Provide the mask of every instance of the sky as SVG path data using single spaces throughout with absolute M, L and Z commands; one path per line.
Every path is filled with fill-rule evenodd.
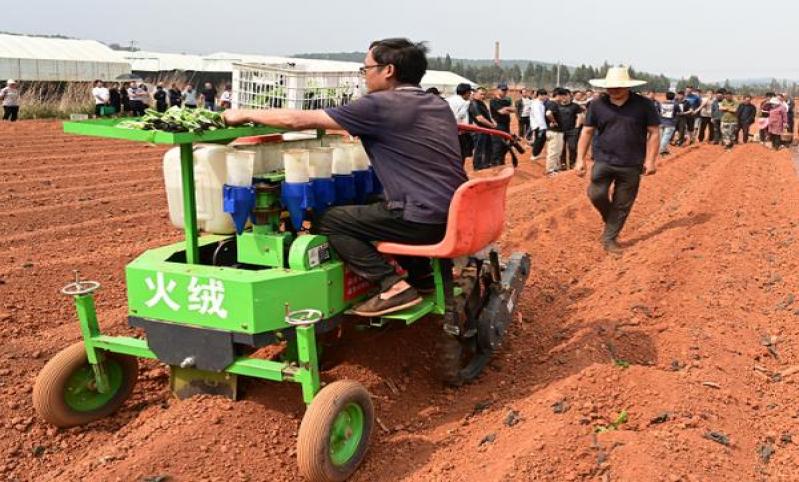
M 568 65 L 612 63 L 633 65 L 636 69 L 678 78 L 696 74 L 704 81 L 772 77 L 799 80 L 796 27 L 799 19 L 799 0 L 754 1 L 750 0 L 674 0 L 656 2 L 649 0 L 575 0 L 550 2 L 511 0 L 492 2 L 469 0 L 406 0 L 383 2 L 378 0 L 314 1 L 226 0 L 222 2 L 136 0 L 122 3 L 103 0 L 23 0 L 3 9 L 0 19 L 0 30 L 18 33 L 59 34 L 126 45 L 132 40 L 143 50 L 201 54 L 221 51 L 270 55 L 285 55 L 307 52 L 365 51 L 372 39 L 400 36 L 427 41 L 433 55 L 449 54 L 457 58 L 493 58 L 494 42 L 499 40 L 502 58 L 562 62 Z

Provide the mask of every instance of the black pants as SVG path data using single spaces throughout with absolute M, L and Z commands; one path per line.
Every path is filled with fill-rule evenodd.
M 465 160 L 473 155 L 474 147 L 473 137 L 471 133 L 464 133 L 459 135 L 459 141 L 462 161 L 465 163 Z
M 739 123 L 736 131 L 735 138 L 737 140 L 739 136 L 739 131 L 742 137 L 741 142 L 744 143 L 748 143 L 749 137 L 750 128 L 752 124 L 751 122 L 747 123 Z
M 782 145 L 782 141 L 781 136 L 780 134 L 776 134 L 768 133 L 768 138 L 772 145 L 772 148 L 777 149 L 781 147 Z
M 4 106 L 3 120 L 14 121 L 18 120 L 19 106 Z
M 136 116 L 144 116 L 145 106 L 144 102 L 138 100 L 134 100 L 130 102 L 130 107 L 133 115 Z
M 487 134 L 475 133 L 473 136 L 474 147 L 473 162 L 473 166 L 474 170 L 481 170 L 490 167 L 491 163 L 492 150 L 493 146 L 491 136 Z
M 403 278 L 396 273 L 395 268 L 380 254 L 372 243 L 376 241 L 386 241 L 417 245 L 434 244 L 443 239 L 446 229 L 446 224 L 424 224 L 403 220 L 403 209 L 388 209 L 383 202 L 368 205 L 332 207 L 323 214 L 317 223 L 315 231 L 328 237 L 330 244 L 345 263 L 358 275 L 379 286 L 381 291 L 386 290 Z M 422 278 L 430 273 L 431 267 L 428 259 L 415 257 L 404 257 L 396 256 L 397 262 L 408 271 L 409 276 L 412 280 Z
M 705 139 L 705 133 L 707 130 L 707 140 L 712 141 L 714 137 L 714 125 L 711 121 L 711 117 L 700 117 L 698 121 L 699 122 L 698 135 L 698 141 L 702 143 Z
M 492 136 L 493 152 L 492 151 L 491 165 L 494 166 L 500 165 L 505 163 L 505 158 L 508 148 L 504 139 L 497 136 Z M 498 130 L 510 133 L 510 126 L 508 125 L 498 124 L 496 130 Z
M 526 117 L 519 117 L 518 135 L 523 138 L 527 136 L 529 130 L 530 124 L 530 116 Z
M 721 139 L 721 118 L 717 119 L 712 119 L 711 121 L 712 139 L 711 139 L 713 143 L 718 144 Z
M 591 172 L 591 181 L 588 188 L 588 195 L 592 203 L 599 212 L 605 225 L 602 237 L 603 242 L 615 240 L 621 231 L 632 208 L 638 192 L 642 170 L 642 166 L 616 166 L 600 162 L 595 162 Z M 613 184 L 613 195 L 609 196 L 611 184 Z
M 566 161 L 568 158 L 568 164 L 569 168 L 573 168 L 575 164 L 577 156 L 577 148 L 580 135 L 580 129 L 574 129 L 564 133 L 564 147 L 561 160 L 564 170 L 567 166 Z
M 546 140 L 546 129 L 536 129 L 532 131 L 533 144 L 532 145 L 532 156 L 536 157 L 542 153 Z

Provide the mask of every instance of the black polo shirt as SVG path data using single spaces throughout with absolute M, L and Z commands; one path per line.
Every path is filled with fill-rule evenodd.
M 500 99 L 496 98 L 492 98 L 490 101 L 490 109 L 492 118 L 497 124 L 499 129 L 502 130 L 509 128 L 511 118 L 510 114 L 503 114 L 499 112 L 500 109 L 512 106 L 511 98 L 505 97 Z
M 628 99 L 622 106 L 617 106 L 611 103 L 608 96 L 604 96 L 591 102 L 589 106 L 584 126 L 595 128 L 593 147 L 593 157 L 595 161 L 621 166 L 641 166 L 646 158 L 647 127 L 660 125 L 659 115 L 654 105 L 649 99 L 631 92 Z
M 396 89 L 373 92 L 343 106 L 327 108 L 325 112 L 351 135 L 360 137 L 373 167 L 384 188 L 384 196 L 391 206 L 404 207 L 403 218 L 408 221 L 426 224 L 443 224 L 447 222 L 449 206 L 456 189 L 468 179 L 463 167 L 457 125 L 449 105 L 437 96 L 427 94 L 419 87 L 401 87 Z
M 482 116 L 487 120 L 491 121 L 492 119 L 491 115 L 484 101 L 473 99 L 470 102 L 468 111 L 469 115 L 469 120 L 470 124 L 479 125 L 482 127 L 493 128 L 493 125 L 480 125 L 477 118 L 478 116 Z

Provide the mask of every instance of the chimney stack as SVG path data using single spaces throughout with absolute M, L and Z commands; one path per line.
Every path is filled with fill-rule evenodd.
M 496 40 L 495 45 L 494 62 L 496 66 L 500 66 L 500 42 Z

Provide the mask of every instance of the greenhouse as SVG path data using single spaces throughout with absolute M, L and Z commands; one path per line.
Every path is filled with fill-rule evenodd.
M 102 43 L 92 40 L 62 39 L 0 34 L 0 79 L 12 78 L 23 81 L 55 81 L 68 82 L 89 81 L 97 79 L 110 80 L 121 74 L 130 72 L 130 64 L 117 53 Z

